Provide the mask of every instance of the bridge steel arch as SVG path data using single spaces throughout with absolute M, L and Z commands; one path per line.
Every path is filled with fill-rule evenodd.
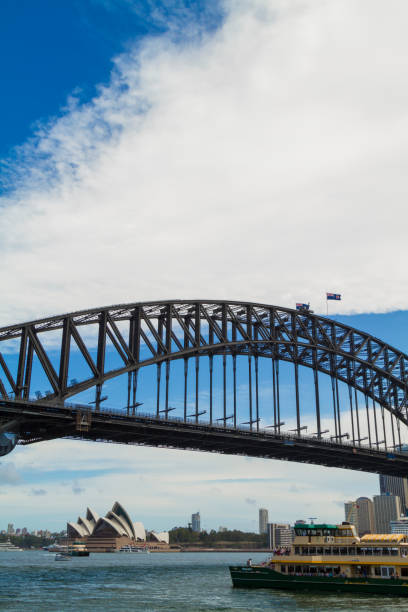
M 256 377 L 258 357 L 271 358 L 274 383 L 274 434 L 280 433 L 280 420 L 275 385 L 279 361 L 293 363 L 295 375 L 297 436 L 301 433 L 301 412 L 298 387 L 298 366 L 312 369 L 315 383 L 317 440 L 322 438 L 319 400 L 318 375 L 322 373 L 329 376 L 332 382 L 337 444 L 342 442 L 339 411 L 338 382 L 346 383 L 348 389 L 361 393 L 390 414 L 392 423 L 396 424 L 397 436 L 392 429 L 393 448 L 401 450 L 400 425 L 408 425 L 407 397 L 408 393 L 408 355 L 369 334 L 328 318 L 307 311 L 256 303 L 213 300 L 171 300 L 117 305 L 65 314 L 0 329 L 0 399 L 7 402 L 35 405 L 63 406 L 70 398 L 90 388 L 95 388 L 95 413 L 101 410 L 103 384 L 114 378 L 127 374 L 127 415 L 134 415 L 138 405 L 137 396 L 138 373 L 141 368 L 156 364 L 159 378 L 164 363 L 166 386 L 165 410 L 156 413 L 165 412 L 165 419 L 169 418 L 168 383 L 171 361 L 182 359 L 187 367 L 192 358 L 195 363 L 197 390 L 200 357 L 208 356 L 212 378 L 212 360 L 216 355 L 236 357 L 243 355 L 254 361 Z M 69 365 L 73 349 L 79 351 L 91 372 L 85 380 L 68 380 Z M 45 396 L 34 398 L 31 381 L 34 357 L 40 365 L 50 388 Z M 59 330 L 59 362 L 57 366 L 52 361 L 46 339 L 48 334 Z M 256 406 L 250 405 L 249 430 L 259 431 L 259 417 Z M 116 350 L 121 363 L 113 369 L 106 357 L 107 343 Z M 220 420 L 225 429 L 231 417 L 236 428 L 236 415 L 227 415 L 225 396 L 225 362 L 224 358 L 224 414 Z M 187 415 L 185 402 L 184 421 L 191 416 L 198 425 L 200 416 L 197 391 L 194 415 Z M 18 351 L 18 366 L 13 369 L 10 363 L 10 344 Z M 210 405 L 209 424 L 215 426 Z M 359 436 L 353 435 L 353 443 L 361 443 Z M 92 334 L 87 336 L 86 331 L 91 328 Z

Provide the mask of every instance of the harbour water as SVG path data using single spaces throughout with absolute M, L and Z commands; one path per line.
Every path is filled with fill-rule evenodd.
M 232 553 L 185 553 L 139 554 L 135 553 L 95 554 L 87 558 L 73 558 L 65 562 L 55 562 L 55 555 L 45 551 L 0 553 L 0 610 L 15 611 L 27 610 L 61 612 L 69 611 L 112 610 L 119 611 L 140 610 L 144 612 L 207 612 L 220 611 L 263 612 L 274 609 L 281 611 L 348 611 L 357 609 L 361 611 L 407 610 L 407 599 L 313 593 L 300 594 L 267 590 L 232 589 L 228 568 L 229 564 L 244 563 L 250 555 L 254 562 L 264 560 L 265 554 Z

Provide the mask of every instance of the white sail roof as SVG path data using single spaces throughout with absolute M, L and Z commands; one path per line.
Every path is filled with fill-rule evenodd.
M 88 535 L 89 535 L 86 529 L 83 525 L 77 524 L 79 523 L 68 522 L 67 525 L 67 531 L 69 532 L 70 530 L 74 532 L 78 537 L 84 537 Z
M 99 519 L 99 515 L 92 509 L 88 507 L 87 509 L 86 516 L 87 519 L 95 524 L 97 523 Z
M 131 520 L 129 515 L 122 505 L 118 502 L 115 502 L 112 508 L 112 512 L 125 521 L 128 526 L 129 532 L 129 537 L 135 537 L 135 535 L 132 521 Z
M 160 532 L 150 531 L 150 536 L 155 540 L 159 542 L 169 544 L 169 533 L 167 532 Z
M 133 525 L 136 539 L 143 541 L 147 540 L 146 539 L 146 532 L 143 523 L 139 522 L 134 522 Z
M 126 535 L 130 538 L 134 537 L 133 536 L 133 530 L 130 530 L 129 526 L 125 520 L 123 518 L 112 511 L 110 511 L 106 514 L 106 518 L 110 519 L 120 524 L 126 532 Z
M 111 529 L 119 536 L 127 536 L 128 534 L 124 527 L 119 522 L 112 518 L 100 517 L 96 525 L 94 530 L 93 535 L 97 535 L 101 531 L 106 528 Z

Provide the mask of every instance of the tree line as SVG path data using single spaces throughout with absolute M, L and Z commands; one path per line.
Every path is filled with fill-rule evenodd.
M 169 531 L 169 536 L 170 544 L 183 544 L 212 547 L 226 545 L 230 544 L 249 543 L 255 547 L 263 548 L 268 546 L 268 539 L 266 534 L 261 534 L 236 530 L 218 531 L 212 530 L 208 532 L 204 530 L 200 532 L 194 532 L 191 528 L 181 527 L 176 527 Z

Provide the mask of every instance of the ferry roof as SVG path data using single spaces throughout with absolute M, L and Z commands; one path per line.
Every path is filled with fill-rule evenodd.
M 329 524 L 313 524 L 297 523 L 293 526 L 296 528 L 307 529 L 336 529 L 342 526 L 340 526 Z
M 402 534 L 367 534 L 362 536 L 360 540 L 361 543 L 376 542 L 389 542 L 398 543 L 406 540 L 406 535 Z

